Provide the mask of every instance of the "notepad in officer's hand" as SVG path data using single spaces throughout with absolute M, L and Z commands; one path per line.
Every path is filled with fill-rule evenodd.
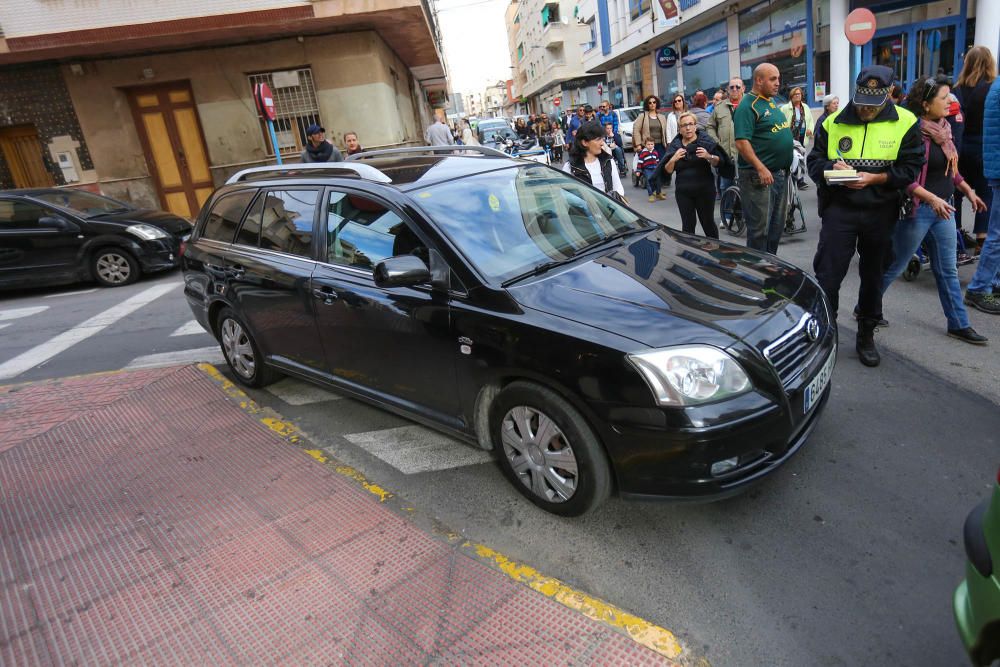
M 825 170 L 823 173 L 825 181 L 830 184 L 857 182 L 859 178 L 858 172 L 854 169 L 835 169 L 833 170 Z

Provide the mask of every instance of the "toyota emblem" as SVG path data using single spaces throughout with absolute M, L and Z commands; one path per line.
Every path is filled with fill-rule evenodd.
M 818 320 L 814 317 L 810 317 L 806 324 L 805 330 L 805 334 L 809 341 L 814 342 L 819 338 L 820 332 L 820 328 Z

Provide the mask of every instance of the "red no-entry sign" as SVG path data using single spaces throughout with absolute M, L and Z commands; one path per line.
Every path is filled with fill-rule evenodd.
M 272 121 L 276 119 L 276 113 L 272 94 L 269 87 L 264 83 L 255 84 L 254 91 L 254 98 L 258 113 L 268 119 Z
M 876 31 L 876 19 L 874 14 L 868 9 L 860 8 L 854 10 L 847 16 L 844 28 L 846 36 L 851 43 L 855 45 L 860 46 L 867 44 L 872 38 Z

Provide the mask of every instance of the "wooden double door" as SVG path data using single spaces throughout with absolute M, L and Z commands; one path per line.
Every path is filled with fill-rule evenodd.
M 0 151 L 12 175 L 14 188 L 48 187 L 54 185 L 54 180 L 44 163 L 42 155 L 43 148 L 34 125 L 22 125 L 0 129 Z
M 214 189 L 202 130 L 189 83 L 185 81 L 128 89 L 128 95 L 137 130 L 164 209 L 188 219 L 193 219 Z

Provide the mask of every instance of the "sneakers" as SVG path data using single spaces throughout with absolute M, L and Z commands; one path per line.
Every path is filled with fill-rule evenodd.
M 657 197 L 655 195 L 651 195 L 647 198 L 649 202 L 653 202 L 657 201 Z
M 965 304 L 983 312 L 996 315 L 1000 315 L 1000 297 L 993 291 L 990 293 L 983 293 L 966 291 L 964 299 Z
M 661 192 L 656 194 L 656 198 L 660 200 L 665 200 L 667 199 L 667 195 Z
M 877 327 L 889 327 L 889 322 L 883 318 L 879 318 L 877 322 Z M 856 321 L 860 320 L 861 318 L 859 310 L 856 305 L 853 311 L 853 316 Z
M 971 327 L 968 327 L 960 329 L 948 329 L 947 336 L 955 338 L 974 345 L 986 345 L 988 341 L 988 338 L 979 334 Z
M 797 188 L 800 190 L 806 190 L 809 188 L 809 184 L 804 179 L 797 181 Z
M 961 252 L 961 251 L 957 253 L 957 265 L 961 266 L 969 264 L 975 262 L 976 258 L 970 255 L 966 252 Z

